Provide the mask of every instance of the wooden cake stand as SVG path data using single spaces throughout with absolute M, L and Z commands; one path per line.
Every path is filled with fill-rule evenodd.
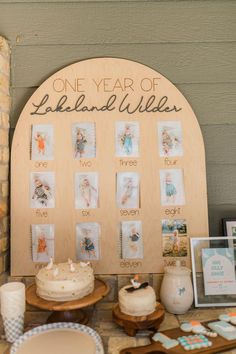
M 157 303 L 156 308 L 156 309 L 152 314 L 145 316 L 133 316 L 127 315 L 121 312 L 119 305 L 120 304 L 116 304 L 113 310 L 113 318 L 117 324 L 118 324 L 123 327 L 124 327 L 125 332 L 130 336 L 135 336 L 138 330 L 151 329 L 155 329 L 153 330 L 157 331 L 161 323 L 164 319 L 165 313 L 163 306 L 159 303 Z
M 82 309 L 91 305 L 95 304 L 108 294 L 110 289 L 108 285 L 103 281 L 99 279 L 95 279 L 94 291 L 90 294 L 81 299 L 77 300 L 70 301 L 64 302 L 48 301 L 41 298 L 36 294 L 36 284 L 32 284 L 27 287 L 26 292 L 26 299 L 27 303 L 41 309 L 53 311 L 51 315 L 48 318 L 46 323 L 61 322 L 74 322 L 82 324 L 87 324 L 89 319 L 88 317 Z

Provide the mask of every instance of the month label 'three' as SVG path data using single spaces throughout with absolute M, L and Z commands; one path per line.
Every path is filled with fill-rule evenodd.
M 121 159 L 119 160 L 120 166 L 125 167 L 136 167 L 138 165 L 138 161 L 136 160 L 125 160 Z

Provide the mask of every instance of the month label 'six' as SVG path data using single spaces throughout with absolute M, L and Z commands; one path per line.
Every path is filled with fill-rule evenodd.
M 87 217 L 92 215 L 91 214 L 89 210 L 82 210 L 81 212 L 81 216 L 83 217 Z

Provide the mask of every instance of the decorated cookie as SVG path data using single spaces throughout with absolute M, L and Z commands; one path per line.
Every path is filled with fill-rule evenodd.
M 194 335 L 179 337 L 178 340 L 181 346 L 186 350 L 191 350 L 205 348 L 212 346 L 212 342 L 207 339 L 204 335 L 200 334 L 196 334 Z
M 209 337 L 216 337 L 218 333 L 210 331 L 205 328 L 199 321 L 190 321 L 188 322 L 183 323 L 180 325 L 180 329 L 185 332 L 192 332 L 195 334 L 203 334 Z
M 153 341 L 162 343 L 162 346 L 166 349 L 170 349 L 180 344 L 179 343 L 177 340 L 169 338 L 169 337 L 159 332 L 156 332 L 152 338 Z
M 236 338 L 236 328 L 230 324 L 226 322 L 221 320 L 222 321 L 216 321 L 208 323 L 208 327 L 217 332 L 219 335 L 228 340 L 235 340 Z
M 236 312 L 230 312 L 232 313 L 222 314 L 219 316 L 219 320 L 232 323 L 232 324 L 236 325 Z

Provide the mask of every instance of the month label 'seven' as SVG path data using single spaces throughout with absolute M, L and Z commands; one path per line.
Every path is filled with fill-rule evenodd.
M 121 209 L 120 211 L 120 215 L 123 216 L 138 216 L 140 213 L 138 209 L 129 209 L 131 210 L 127 209 Z
M 48 212 L 45 210 L 43 210 L 37 209 L 35 213 L 36 217 L 39 217 L 44 218 L 42 217 L 46 218 L 48 216 Z
M 165 209 L 165 215 L 169 216 L 173 216 L 172 217 L 176 215 L 179 215 L 181 212 L 181 208 L 179 207 L 177 208 L 176 206 L 175 208 L 169 209 Z

